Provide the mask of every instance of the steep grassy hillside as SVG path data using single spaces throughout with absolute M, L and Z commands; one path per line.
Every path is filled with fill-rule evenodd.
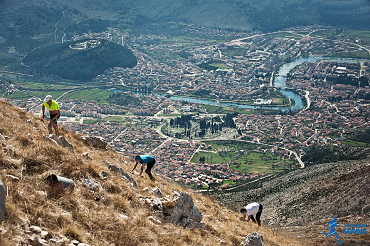
M 142 178 L 136 173 L 131 176 L 138 186 L 123 178 L 106 165 L 107 161 L 127 174 L 132 166 L 131 158 L 122 156 L 111 150 L 100 150 L 85 144 L 78 135 L 61 129 L 62 133 L 74 147 L 73 152 L 51 142 L 43 135 L 47 135 L 46 122 L 0 100 L 0 164 L 1 168 L 0 177 L 6 188 L 6 210 L 5 217 L 1 225 L 2 245 L 37 245 L 34 232 L 40 227 L 44 234 L 44 240 L 51 245 L 66 245 L 73 240 L 93 245 L 240 245 L 241 239 L 255 230 L 264 236 L 265 245 L 302 245 L 295 240 L 284 236 L 283 231 L 273 230 L 266 226 L 259 227 L 240 220 L 240 215 L 219 205 L 214 199 L 187 191 L 158 177 L 155 183 L 150 181 L 147 177 Z M 172 197 L 176 191 L 186 191 L 193 197 L 194 203 L 203 214 L 204 229 L 184 229 L 180 226 L 157 219 L 155 211 L 148 201 L 160 198 L 152 192 L 152 188 L 159 188 L 165 197 Z M 75 187 L 72 192 L 50 184 L 46 179 L 51 173 L 73 180 Z M 169 200 L 161 204 L 169 210 L 173 203 Z

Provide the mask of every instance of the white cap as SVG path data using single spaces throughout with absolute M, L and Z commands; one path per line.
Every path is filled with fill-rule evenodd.
M 52 100 L 52 96 L 51 95 L 47 95 L 44 100 L 44 102 L 49 102 L 47 101 Z

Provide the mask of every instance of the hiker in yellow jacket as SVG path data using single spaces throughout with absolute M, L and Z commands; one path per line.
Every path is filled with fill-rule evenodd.
M 45 119 L 45 109 L 46 107 L 49 111 L 50 115 L 50 121 L 48 125 L 48 130 L 50 135 L 51 134 L 53 133 L 52 128 L 54 128 L 56 136 L 59 136 L 59 132 L 58 128 L 57 121 L 60 117 L 60 112 L 58 103 L 56 101 L 52 100 L 52 96 L 51 95 L 47 95 L 44 100 L 43 106 L 42 107 L 43 119 Z

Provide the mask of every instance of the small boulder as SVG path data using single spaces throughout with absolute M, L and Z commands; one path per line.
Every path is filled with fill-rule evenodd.
M 263 237 L 262 235 L 256 232 L 254 232 L 250 234 L 242 241 L 241 246 L 264 246 L 264 242 Z
M 43 136 L 44 140 L 45 140 L 56 145 L 60 145 L 59 144 L 56 140 L 46 136 Z
M 59 146 L 60 144 L 58 137 L 54 134 L 49 134 L 49 138 L 53 140 L 54 140 Z
M 137 184 L 135 180 L 120 167 L 116 165 L 115 165 L 110 162 L 106 160 L 104 162 L 110 170 L 116 173 L 118 173 L 120 174 L 122 178 L 126 179 L 132 186 L 136 188 L 137 186 Z
M 148 217 L 149 221 L 153 222 L 153 223 L 158 225 L 162 224 L 162 222 L 154 217 L 152 216 L 150 216 Z
M 152 191 L 156 196 L 161 197 L 163 196 L 163 194 L 161 190 L 157 187 L 155 188 L 153 188 Z
M 72 152 L 74 152 L 74 148 L 72 144 L 63 136 L 59 136 L 58 140 L 60 145 L 61 146 L 68 149 Z
M 87 160 L 92 160 L 92 159 L 88 152 L 85 152 L 81 154 L 82 158 L 86 159 Z
M 106 148 L 108 144 L 104 138 L 103 137 L 95 136 L 83 136 L 82 139 L 85 143 L 95 148 L 100 149 L 106 149 Z
M 189 194 L 185 192 L 177 192 L 169 201 L 163 202 L 163 212 L 164 220 L 171 223 L 181 225 L 185 228 L 203 228 L 205 224 L 201 223 L 202 215 L 198 208 L 194 204 L 193 198 Z
M 36 226 L 32 226 L 29 228 L 32 233 L 41 234 L 42 230 L 40 227 Z
M 87 187 L 90 190 L 94 192 L 98 192 L 101 186 L 100 185 L 100 184 L 95 181 L 91 179 L 87 179 L 86 178 L 82 179 L 82 182 L 83 186 Z
M 105 180 L 110 176 L 109 173 L 103 170 L 101 170 L 100 175 L 102 180 Z

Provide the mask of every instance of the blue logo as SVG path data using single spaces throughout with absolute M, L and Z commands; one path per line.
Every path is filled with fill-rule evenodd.
M 343 234 L 367 234 L 367 229 L 369 225 L 367 224 L 344 224 L 343 229 Z M 329 233 L 324 232 L 320 233 L 323 234 L 329 237 L 330 239 L 333 235 L 336 237 L 338 244 L 340 244 L 344 242 L 340 240 L 338 234 L 335 229 L 338 226 L 336 217 L 334 217 L 332 221 L 328 222 L 327 227 L 328 230 L 329 228 Z
M 343 230 L 343 234 L 367 234 L 367 230 L 368 224 L 345 224 Z
M 332 221 L 328 222 L 327 227 L 327 229 L 331 230 L 329 232 L 329 233 L 322 232 L 322 234 L 326 235 L 327 236 L 330 238 L 334 235 L 335 235 L 338 242 L 338 244 L 344 243 L 343 242 L 339 240 L 339 238 L 338 234 L 335 230 L 335 229 L 338 225 L 337 223 L 337 219 L 335 216 Z

